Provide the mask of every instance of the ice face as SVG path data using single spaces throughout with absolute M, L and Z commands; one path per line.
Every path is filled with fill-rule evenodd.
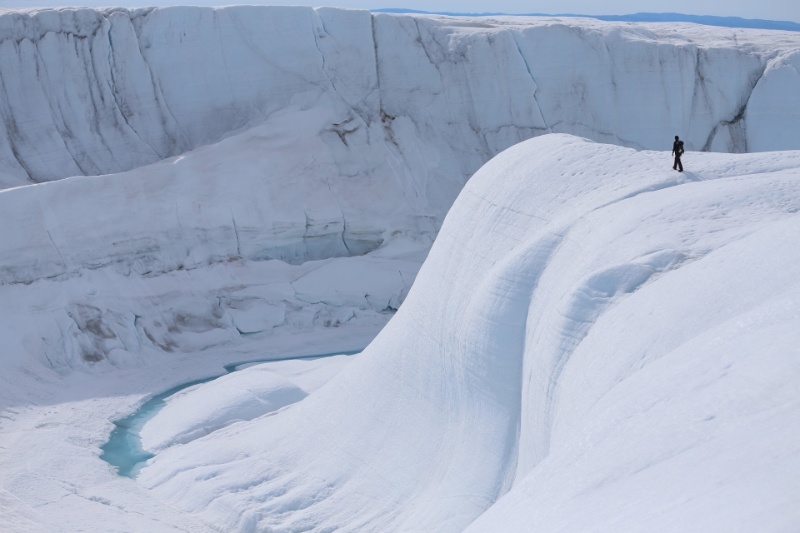
M 800 39 L 793 33 L 696 27 L 689 24 L 626 24 L 552 19 L 412 17 L 350 10 L 243 6 L 220 9 L 189 7 L 126 10 L 54 9 L 0 14 L 4 40 L 0 48 L 0 73 L 4 81 L 0 103 L 6 126 L 0 134 L 0 186 L 83 175 L 115 173 L 178 155 L 258 124 L 278 120 L 285 109 L 298 114 L 313 107 L 329 114 L 323 124 L 307 124 L 303 135 L 322 138 L 341 175 L 411 173 L 422 188 L 450 203 L 465 180 L 483 163 L 503 149 L 526 138 L 548 132 L 565 132 L 626 146 L 662 150 L 677 131 L 687 138 L 691 150 L 742 151 L 797 148 L 798 115 L 794 95 L 800 87 L 793 66 Z M 275 139 L 262 139 L 265 148 Z
M 144 276 L 223 261 L 277 259 L 291 263 L 368 253 L 396 234 L 429 244 L 456 195 L 473 172 L 500 151 L 524 139 L 550 132 L 564 132 L 625 146 L 668 150 L 674 133 L 682 134 L 689 150 L 745 151 L 799 148 L 797 94 L 800 84 L 796 71 L 800 37 L 792 33 L 698 27 L 689 24 L 637 25 L 535 18 L 456 18 L 403 16 L 321 8 L 234 7 L 222 9 L 180 8 L 124 10 L 55 9 L 1 13 L 0 74 L 4 81 L 0 105 L 7 126 L 0 131 L 0 179 L 12 185 L 85 174 L 118 174 L 46 189 L 10 191 L 0 197 L 0 226 L 16 229 L 0 238 L 0 283 L 25 282 L 106 266 Z

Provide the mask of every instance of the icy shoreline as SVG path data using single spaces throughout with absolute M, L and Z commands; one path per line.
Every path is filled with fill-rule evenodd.
M 81 530 L 101 523 L 125 532 L 336 528 L 342 531 L 526 531 L 532 521 L 546 530 L 703 529 L 779 531 L 799 522 L 797 405 L 799 152 L 800 144 L 800 35 L 777 32 L 543 18 L 457 18 L 390 15 L 322 8 L 186 8 L 162 9 L 58 9 L 0 14 L 0 201 L 0 529 L 19 531 Z M 376 340 L 346 368 L 279 376 L 253 369 L 179 395 L 143 429 L 143 448 L 158 452 L 137 481 L 120 477 L 98 457 L 112 426 L 154 394 L 248 359 L 359 348 Z M 672 172 L 668 146 L 677 132 L 687 141 L 686 173 Z M 702 151 L 763 152 L 731 155 Z
M 300 400 L 317 387 L 300 387 L 294 383 L 288 382 L 294 390 L 278 403 L 270 400 L 270 396 L 280 396 L 280 391 L 270 390 L 269 377 L 282 369 L 280 363 L 306 364 L 311 367 L 300 374 L 312 372 L 318 364 L 326 367 L 343 364 L 335 359 L 355 355 L 359 351 L 353 351 L 303 355 L 287 357 L 271 357 L 230 362 L 222 366 L 226 373 L 193 380 L 174 386 L 149 398 L 132 413 L 116 421 L 107 441 L 102 445 L 100 458 L 116 468 L 119 475 L 135 479 L 144 463 L 155 456 L 156 451 L 150 444 L 146 450 L 142 443 L 142 431 L 154 417 L 164 418 L 161 431 L 173 435 L 180 431 L 204 435 L 237 421 L 249 420 L 285 407 Z M 255 410 L 249 409 L 246 415 L 240 404 L 235 412 L 215 420 L 209 412 L 213 408 L 208 405 L 198 405 L 184 399 L 179 400 L 186 403 L 192 419 L 189 427 L 182 429 L 175 427 L 181 423 L 180 417 L 186 418 L 186 408 L 183 413 L 161 415 L 161 411 L 175 401 L 175 396 L 188 394 L 186 389 L 197 388 L 202 385 L 209 384 L 221 378 L 257 364 L 265 375 L 258 378 L 259 382 L 241 392 L 254 396 L 258 403 Z M 329 374 L 323 382 L 333 377 Z M 229 402 L 236 400 L 228 397 Z M 188 442 L 185 438 L 180 443 Z M 174 443 L 167 442 L 166 446 Z
M 776 532 L 797 521 L 797 489 L 788 489 L 800 464 L 800 432 L 788 420 L 800 413 L 796 391 L 800 373 L 797 324 L 800 266 L 795 245 L 800 229 L 800 151 L 737 155 L 692 153 L 687 173 L 671 171 L 669 153 L 632 151 L 559 134 L 523 142 L 490 161 L 469 182 L 451 211 L 403 306 L 358 359 L 322 388 L 286 411 L 226 428 L 159 454 L 141 473 L 139 483 L 169 503 L 234 531 L 333 527 L 345 530 L 528 531 L 532 521 L 546 530 L 692 529 L 695 524 L 714 524 L 735 532 L 741 523 Z M 632 508 L 624 504 L 632 498 L 642 502 Z
M 323 329 L 274 336 L 269 343 L 256 343 L 252 346 L 182 354 L 168 361 L 161 357 L 149 359 L 143 367 L 60 376 L 41 371 L 35 380 L 26 381 L 29 396 L 26 405 L 6 405 L 0 417 L 0 431 L 4 435 L 0 447 L 0 470 L 3 474 L 0 486 L 0 525 L 16 532 L 78 530 L 87 526 L 85 522 L 113 524 L 117 531 L 139 531 L 146 529 L 164 531 L 217 531 L 210 525 L 165 506 L 139 487 L 134 480 L 119 476 L 109 464 L 100 459 L 101 447 L 114 427 L 111 421 L 131 413 L 156 391 L 162 391 L 205 376 L 222 373 L 222 365 L 239 365 L 244 360 L 262 359 L 271 352 L 277 360 L 285 354 L 303 355 L 309 347 L 321 351 L 338 347 L 341 352 L 349 352 L 372 339 L 380 326 L 361 327 L 350 325 L 337 330 Z
M 797 516 L 786 504 L 796 496 L 786 483 L 800 463 L 794 447 L 800 437 L 786 421 L 796 416 L 796 290 L 796 247 L 800 153 L 691 154 L 685 173 L 672 172 L 666 152 L 642 152 L 556 135 L 525 142 L 492 161 L 473 179 L 450 214 L 409 296 L 393 319 L 368 301 L 391 302 L 400 263 L 414 276 L 415 246 L 279 269 L 288 280 L 309 269 L 296 319 L 262 333 L 229 337 L 190 319 L 198 301 L 169 291 L 201 286 L 218 297 L 222 287 L 260 297 L 269 263 L 215 265 L 151 278 L 124 278 L 136 288 L 134 300 L 116 298 L 119 276 L 101 268 L 72 278 L 0 287 L 9 304 L 4 315 L 5 338 L 15 342 L 4 353 L 0 458 L 0 521 L 22 531 L 83 528 L 87 519 L 117 524 L 118 530 L 251 530 L 291 523 L 334 524 L 343 529 L 413 529 L 432 523 L 452 531 L 525 531 L 533 515 L 548 529 L 612 526 L 623 515 L 627 525 L 659 530 L 662 510 L 681 523 L 758 524 L 774 532 Z M 176 407 L 175 416 L 151 426 L 150 446 L 164 448 L 135 481 L 119 476 L 98 456 L 115 420 L 130 413 L 151 394 L 262 356 L 350 350 L 368 343 L 377 334 L 374 342 L 330 381 L 287 409 L 222 427 L 241 406 L 249 412 L 246 374 L 233 374 L 224 389 L 198 387 L 185 397 L 192 405 L 211 405 L 209 411 Z M 73 294 L 122 309 L 145 305 L 185 316 L 164 332 L 183 350 L 120 350 L 99 321 L 83 321 L 109 349 L 109 357 L 96 362 L 56 352 L 52 342 L 41 359 L 25 357 L 34 333 L 57 317 Z M 241 304 L 229 318 L 241 327 L 275 320 Z M 638 511 L 620 515 L 607 501 L 625 501 L 632 493 L 643 499 Z M 207 436 L 197 435 L 198 414 L 224 423 Z M 258 376 L 256 381 L 277 392 L 295 390 L 284 381 Z M 329 309 L 345 304 L 348 319 L 334 326 Z M 675 506 L 670 496 L 690 494 L 699 503 Z M 775 428 L 780 428 L 781 453 L 773 457 L 763 451 L 776 443 Z M 332 286 L 326 271 L 350 282 Z M 365 296 L 365 281 L 383 291 Z

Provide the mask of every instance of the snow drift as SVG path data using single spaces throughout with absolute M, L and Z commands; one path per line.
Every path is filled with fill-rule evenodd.
M 800 264 L 796 244 L 800 229 L 800 155 L 796 152 L 742 155 L 692 154 L 687 174 L 672 172 L 666 155 L 594 143 L 565 135 L 551 135 L 522 143 L 494 158 L 470 180 L 453 207 L 405 303 L 367 350 L 324 387 L 278 413 L 227 427 L 160 452 L 142 472 L 140 482 L 171 505 L 230 530 L 462 531 L 529 531 L 531 523 L 544 530 L 785 530 L 798 522 L 796 477 L 800 471 L 800 432 L 797 428 L 800 330 Z M 153 442 L 170 442 L 169 429 L 162 424 L 147 433 Z M 182 400 L 209 401 L 202 386 Z

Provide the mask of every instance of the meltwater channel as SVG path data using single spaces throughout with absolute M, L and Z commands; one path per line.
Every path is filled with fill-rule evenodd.
M 225 373 L 180 384 L 150 398 L 131 414 L 114 422 L 115 427 L 110 434 L 108 441 L 101 448 L 102 452 L 100 458 L 116 468 L 119 475 L 132 478 L 136 477 L 139 471 L 150 458 L 155 456 L 142 448 L 140 432 L 144 425 L 166 406 L 168 399 L 173 395 L 187 388 L 212 381 L 222 376 L 252 365 L 291 360 L 314 359 L 342 355 L 356 355 L 362 350 L 330 353 L 278 358 L 268 358 L 235 362 L 224 366 Z

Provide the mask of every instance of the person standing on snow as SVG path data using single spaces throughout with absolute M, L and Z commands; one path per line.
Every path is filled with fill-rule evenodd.
M 684 152 L 684 143 L 679 138 L 676 134 L 675 139 L 673 146 L 672 154 L 674 155 L 674 160 L 673 169 L 678 171 L 683 172 L 683 168 L 681 158 Z

